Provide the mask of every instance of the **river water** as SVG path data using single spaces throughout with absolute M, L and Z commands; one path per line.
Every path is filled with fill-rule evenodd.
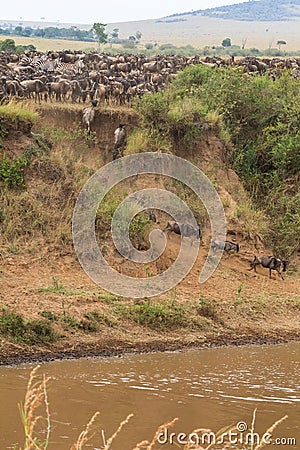
M 179 433 L 190 434 L 195 428 L 205 428 L 215 432 L 228 425 L 239 423 L 240 432 L 237 437 L 243 442 L 246 432 L 242 433 L 242 427 L 251 427 L 253 411 L 257 408 L 255 430 L 260 437 L 275 421 L 288 414 L 288 418 L 274 430 L 271 444 L 265 448 L 300 450 L 300 341 L 287 344 L 272 346 L 254 346 L 204 349 L 173 353 L 160 353 L 141 355 L 128 355 L 121 357 L 57 361 L 41 365 L 38 373 L 52 377 L 47 387 L 52 425 L 50 450 L 69 449 L 94 413 L 100 411 L 94 427 L 95 435 L 85 448 L 100 449 L 107 439 L 130 413 L 134 415 L 115 440 L 111 448 L 115 450 L 130 450 L 139 442 L 145 439 L 151 440 L 158 426 L 178 416 L 178 420 L 168 434 L 160 437 L 162 450 L 184 448 L 174 444 L 185 440 L 184 436 L 178 437 Z M 29 374 L 34 365 L 15 367 L 0 367 L 0 449 L 20 447 L 23 441 L 22 429 L 17 405 L 24 397 Z M 282 444 L 276 445 L 275 439 L 280 439 Z M 234 442 L 235 434 L 230 439 Z M 170 437 L 172 431 L 176 436 Z

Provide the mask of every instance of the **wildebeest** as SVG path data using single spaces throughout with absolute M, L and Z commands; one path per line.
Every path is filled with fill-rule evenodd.
M 39 79 L 35 79 L 33 80 L 25 80 L 20 82 L 20 83 L 24 90 L 28 98 L 30 98 L 31 94 L 34 94 L 35 103 L 38 99 L 39 104 L 41 100 L 40 93 L 44 92 L 48 93 L 48 89 L 46 85 Z
M 51 102 L 53 94 L 55 94 L 56 101 L 66 101 L 67 97 L 67 94 L 72 90 L 71 85 L 69 80 L 64 79 L 60 79 L 60 80 L 56 82 L 52 82 L 48 83 L 48 86 L 50 98 Z
M 230 66 L 240 66 L 248 74 L 261 74 L 266 73 L 274 80 L 279 77 L 284 68 L 291 70 L 290 77 L 294 79 L 300 77 L 300 58 L 270 58 L 261 60 L 257 57 L 249 56 L 235 61 L 233 57 L 224 58 L 213 56 L 202 58 L 198 55 L 191 57 L 180 55 L 157 55 L 152 57 L 143 55 L 120 54 L 112 56 L 95 53 L 76 53 L 66 50 L 66 51 L 42 53 L 34 51 L 22 55 L 0 52 L 0 75 L 8 77 L 8 84 L 5 90 L 8 96 L 24 96 L 29 93 L 28 89 L 24 94 L 20 86 L 19 81 L 31 81 L 34 77 L 44 82 L 50 90 L 51 100 L 55 96 L 56 101 L 77 101 L 81 99 L 85 102 L 89 95 L 90 100 L 97 99 L 103 101 L 120 104 L 131 101 L 133 97 L 163 90 L 166 84 L 175 79 L 179 70 L 194 64 L 201 64 L 207 67 L 219 68 Z M 45 94 L 40 100 L 48 100 Z M 63 76 L 64 80 L 58 79 L 59 75 Z M 82 93 L 77 85 L 78 80 Z M 42 75 L 47 78 L 42 80 Z
M 287 268 L 288 261 L 286 260 L 282 260 L 273 256 L 261 256 L 259 257 L 255 256 L 253 261 L 250 262 L 250 266 L 251 266 L 250 270 L 254 269 L 255 273 L 256 271 L 256 266 L 260 265 L 265 268 L 269 268 L 269 277 L 271 280 L 271 272 L 272 270 L 276 270 L 283 280 L 282 272 L 285 272 Z
M 222 248 L 225 252 L 229 252 L 232 250 L 238 253 L 239 251 L 239 245 L 240 244 L 229 241 L 222 241 L 215 239 L 212 242 L 211 246 L 213 251 L 215 251 L 218 249 L 222 250 Z
M 95 109 L 93 109 L 97 106 L 97 102 L 96 100 L 92 100 L 91 102 L 92 106 L 88 107 L 83 110 L 83 117 L 82 119 L 84 124 L 87 128 L 87 133 L 90 134 L 91 128 L 91 123 L 93 122 L 95 115 Z
M 196 228 L 189 224 L 185 223 L 181 223 L 174 221 L 169 221 L 166 228 L 165 227 L 164 231 L 173 232 L 178 235 L 182 235 L 182 237 L 187 237 L 195 239 L 200 240 L 201 236 L 201 232 L 199 227 Z

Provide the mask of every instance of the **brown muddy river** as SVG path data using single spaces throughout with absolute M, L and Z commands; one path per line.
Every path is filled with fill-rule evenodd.
M 273 346 L 253 346 L 195 350 L 178 353 L 161 353 L 142 355 L 130 355 L 119 358 L 70 360 L 47 363 L 41 366 L 39 373 L 51 376 L 48 393 L 52 426 L 50 450 L 69 449 L 95 411 L 101 411 L 95 426 L 96 434 L 85 448 L 99 449 L 104 447 L 103 440 L 107 439 L 117 428 L 120 422 L 130 413 L 134 415 L 111 446 L 112 450 L 128 450 L 134 448 L 135 444 L 145 439 L 151 440 L 158 426 L 176 417 L 180 418 L 167 436 L 161 436 L 161 449 L 178 449 L 178 439 L 182 441 L 185 437 L 178 437 L 179 433 L 190 434 L 195 428 L 207 428 L 215 432 L 228 425 L 242 423 L 250 429 L 253 411 L 257 407 L 255 431 L 261 436 L 277 420 L 288 414 L 287 419 L 276 428 L 271 438 L 265 437 L 270 444 L 265 447 L 271 449 L 300 449 L 300 341 L 288 344 Z M 0 449 L 22 447 L 23 438 L 17 403 L 24 398 L 29 372 L 35 365 L 16 367 L 0 367 L 0 388 L 1 402 Z M 242 434 L 242 424 L 238 437 L 243 440 L 247 431 Z M 174 444 L 162 444 L 166 439 Z M 172 439 L 170 432 L 177 433 Z

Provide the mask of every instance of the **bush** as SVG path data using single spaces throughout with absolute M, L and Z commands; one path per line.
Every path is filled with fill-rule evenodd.
M 11 161 L 8 160 L 5 155 L 4 155 L 0 161 L 0 182 L 2 182 L 10 188 L 19 187 L 24 186 L 24 170 L 28 163 L 26 158 L 19 157 Z
M 214 127 L 227 144 L 234 144 L 234 151 L 223 155 L 238 173 L 250 195 L 254 208 L 247 208 L 246 215 L 248 231 L 261 229 L 275 250 L 286 256 L 299 249 L 299 220 L 298 215 L 300 159 L 300 134 L 299 130 L 300 112 L 300 78 L 293 79 L 289 70 L 283 70 L 280 76 L 274 81 L 266 75 L 250 77 L 239 69 L 227 67 L 216 69 L 201 65 L 190 66 L 179 72 L 176 78 L 163 93 L 146 96 L 136 103 L 136 107 L 142 118 L 142 126 L 150 136 L 160 136 L 161 140 L 166 139 L 170 147 L 181 149 L 201 137 L 201 123 L 206 122 L 210 128 Z M 272 233 L 267 230 L 268 220 L 272 225 Z M 259 219 L 258 227 L 254 222 Z M 296 218 L 293 224 L 292 215 Z
M 16 341 L 32 345 L 37 344 L 45 344 L 53 342 L 59 337 L 52 328 L 48 320 L 43 320 L 35 319 L 27 322 L 21 315 L 4 307 L 3 306 L 0 318 L 0 333 Z
M 118 302 L 114 306 L 114 313 L 140 325 L 151 329 L 160 331 L 165 330 L 174 330 L 179 328 L 198 329 L 202 329 L 207 326 L 207 322 L 200 319 L 198 316 L 197 310 L 194 305 L 184 307 L 177 302 L 168 300 L 162 301 L 153 301 L 147 300 L 140 303 L 126 304 Z

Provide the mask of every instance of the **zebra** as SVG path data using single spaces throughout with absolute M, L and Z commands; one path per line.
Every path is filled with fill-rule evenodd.
M 36 71 L 43 72 L 54 72 L 56 65 L 57 67 L 57 62 L 54 60 L 48 59 L 47 55 L 42 55 L 41 57 L 35 56 L 32 58 L 28 56 L 24 55 L 21 59 L 20 61 L 20 65 L 25 66 L 29 66 L 36 70 Z
M 83 70 L 85 66 L 83 61 L 80 59 L 76 61 L 74 62 L 76 63 L 66 63 L 61 61 L 57 62 L 55 70 L 61 73 L 61 74 L 65 74 L 74 75 L 82 73 Z

